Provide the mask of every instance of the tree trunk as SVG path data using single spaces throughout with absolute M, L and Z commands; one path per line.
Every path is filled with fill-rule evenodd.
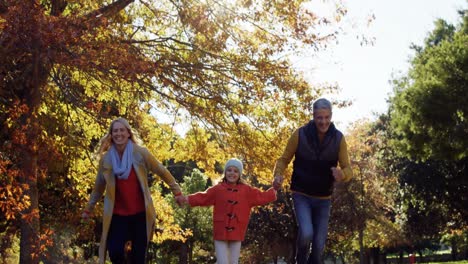
M 37 182 L 38 176 L 38 150 L 40 130 L 40 126 L 36 118 L 37 110 L 42 101 L 41 90 L 46 85 L 54 59 L 50 55 L 50 43 L 45 43 L 42 27 L 48 23 L 43 21 L 45 11 L 36 0 L 28 0 L 21 4 L 21 12 L 26 15 L 19 17 L 23 19 L 16 35 L 22 34 L 26 37 L 18 38 L 20 40 L 6 38 L 2 43 L 2 48 L 5 42 L 10 50 L 18 54 L 14 61 L 10 62 L 11 70 L 8 74 L 12 74 L 12 78 L 8 80 L 7 85 L 12 102 L 18 100 L 28 106 L 28 111 L 21 116 L 18 126 L 27 134 L 26 144 L 21 143 L 16 154 L 22 159 L 20 166 L 22 170 L 19 180 L 27 186 L 24 190 L 24 196 L 30 198 L 30 205 L 22 213 L 20 221 L 20 263 L 34 264 L 39 262 L 41 251 L 41 241 L 39 207 L 39 199 Z M 118 0 L 89 14 L 87 23 L 98 21 L 104 17 L 113 16 L 135 1 L 133 0 Z M 65 8 L 68 1 L 58 0 L 52 2 L 51 15 L 58 16 Z M 0 13 L 9 12 L 8 7 L 0 1 Z M 28 32 L 21 32 L 27 28 Z M 19 42 L 22 47 L 17 48 Z M 17 12 L 16 8 L 11 12 Z
M 24 70 L 30 74 L 30 79 L 23 79 L 24 87 L 20 94 L 22 101 L 28 107 L 28 111 L 21 116 L 19 121 L 21 126 L 21 130 L 26 134 L 26 143 L 22 146 L 18 146 L 20 156 L 22 159 L 20 181 L 28 186 L 24 191 L 24 195 L 30 198 L 30 205 L 22 213 L 22 218 L 20 221 L 20 228 L 21 232 L 20 241 L 20 263 L 24 263 L 33 264 L 38 263 L 41 251 L 40 244 L 40 228 L 39 199 L 37 182 L 38 172 L 38 145 L 40 129 L 40 125 L 36 117 L 37 110 L 39 107 L 42 99 L 40 90 L 46 83 L 50 69 L 41 58 L 42 42 L 38 33 L 32 35 L 32 49 L 31 68 Z
M 340 255 L 341 262 L 342 264 L 346 264 L 345 258 L 343 254 Z
M 360 228 L 359 233 L 359 250 L 360 248 L 359 254 L 360 264 L 364 264 L 364 251 L 363 238 L 364 232 L 362 228 Z
M 455 261 L 457 259 L 458 251 L 458 246 L 456 241 L 457 240 L 452 238 L 451 241 L 451 255 L 452 261 Z
M 468 243 L 465 243 L 464 250 L 463 249 L 464 253 L 462 256 L 464 255 L 464 259 L 468 259 Z M 468 234 L 467 232 L 465 239 L 467 239 L 464 241 L 468 241 Z
M 22 217 L 20 221 L 20 228 L 21 232 L 20 239 L 20 263 L 39 263 L 40 245 L 40 228 L 39 207 L 37 181 L 37 163 L 38 157 L 31 146 L 24 146 L 21 152 L 21 156 L 23 160 L 21 182 L 27 184 L 28 188 L 24 190 L 24 195 L 30 198 L 30 206 L 22 212 Z
M 179 264 L 188 264 L 188 246 L 187 244 L 188 242 L 184 243 L 182 243 L 180 248 L 179 251 Z
M 418 262 L 424 262 L 424 260 L 423 253 L 421 249 L 419 249 L 417 250 L 419 257 L 420 255 L 420 257 L 419 261 L 415 261 Z
M 190 264 L 194 263 L 193 260 L 193 244 L 195 243 L 191 242 L 190 241 L 188 248 L 188 263 Z
M 383 264 L 387 264 L 387 253 L 383 253 L 382 256 L 382 262 Z

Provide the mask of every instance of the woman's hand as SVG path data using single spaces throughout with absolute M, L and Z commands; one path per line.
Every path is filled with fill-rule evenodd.
M 175 197 L 176 202 L 181 208 L 181 206 L 189 204 L 188 203 L 188 197 L 181 194 L 176 196 Z

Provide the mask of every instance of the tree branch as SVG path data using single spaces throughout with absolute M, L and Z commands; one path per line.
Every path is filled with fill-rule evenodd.
M 104 17 L 109 17 L 116 14 L 135 1 L 136 0 L 118 0 L 110 4 L 92 12 L 87 15 L 86 16 L 87 19 L 92 20 L 99 19 L 97 18 Z
M 7 5 L 6 1 L 2 0 L 0 2 L 0 15 L 2 15 L 6 13 L 8 9 L 8 3 Z
M 51 4 L 51 15 L 54 16 L 59 16 L 65 9 L 68 4 L 68 2 L 64 0 L 53 0 Z

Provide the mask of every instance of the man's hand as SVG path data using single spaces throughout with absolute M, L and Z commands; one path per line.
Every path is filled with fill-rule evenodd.
M 90 220 L 91 216 L 91 212 L 87 211 L 89 210 L 84 210 L 82 213 L 81 218 L 83 223 L 88 223 Z
M 283 176 L 276 176 L 273 181 L 272 185 L 275 190 L 279 190 L 281 188 L 284 178 Z
M 342 170 L 335 167 L 333 167 L 331 168 L 332 174 L 336 182 L 342 182 L 344 180 L 344 176 Z

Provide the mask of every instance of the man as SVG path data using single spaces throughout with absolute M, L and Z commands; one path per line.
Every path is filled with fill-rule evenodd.
M 352 171 L 349 160 L 345 138 L 341 132 L 337 130 L 331 121 L 332 115 L 332 104 L 326 99 L 322 98 L 313 103 L 313 120 L 296 130 L 291 136 L 281 157 L 277 160 L 274 171 L 275 179 L 274 183 L 275 187 L 281 186 L 284 178 L 284 171 L 294 156 L 293 171 L 291 182 L 291 188 L 295 214 L 298 227 L 296 246 L 296 264 L 322 264 L 322 256 L 326 241 L 331 204 L 331 198 L 334 182 L 349 181 L 352 177 Z

